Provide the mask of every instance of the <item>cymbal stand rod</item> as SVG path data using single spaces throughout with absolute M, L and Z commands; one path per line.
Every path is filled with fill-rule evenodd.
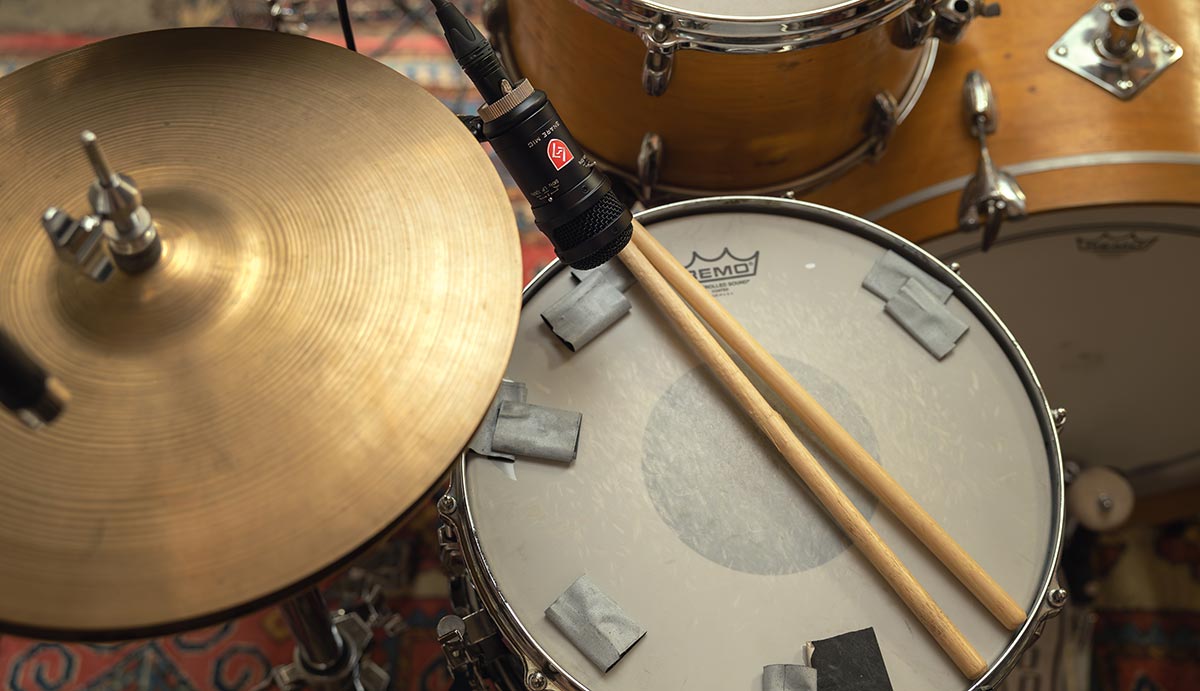
M 98 145 L 96 135 L 88 129 L 81 134 L 81 141 L 87 157 L 97 177 L 98 182 L 102 187 L 109 188 L 113 187 L 113 180 L 115 174 Z
M 385 691 L 389 681 L 389 675 L 369 658 L 368 650 L 374 638 L 374 617 L 369 622 L 357 613 L 342 610 L 335 614 L 331 613 L 323 596 L 315 587 L 309 587 L 280 604 L 280 610 L 296 642 L 293 662 L 276 667 L 261 684 L 255 687 L 256 691 L 274 687 L 284 691 L 307 689 L 314 691 Z
M 316 672 L 324 672 L 334 669 L 346 656 L 346 647 L 333 622 L 331 614 L 323 597 L 316 588 L 310 588 L 279 605 L 284 618 L 297 643 L 300 659 L 305 666 Z

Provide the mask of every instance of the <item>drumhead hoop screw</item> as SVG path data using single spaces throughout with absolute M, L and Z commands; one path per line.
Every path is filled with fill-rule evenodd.
M 1063 607 L 1067 602 L 1068 598 L 1068 594 L 1066 590 L 1062 588 L 1055 588 L 1048 593 L 1047 600 L 1052 607 L 1059 608 Z
M 457 501 L 452 495 L 446 494 L 439 499 L 437 503 L 437 508 L 440 513 L 445 516 L 449 516 L 455 513 L 457 509 Z
M 526 686 L 531 691 L 544 691 L 548 685 L 548 679 L 541 671 L 535 671 L 526 678 Z

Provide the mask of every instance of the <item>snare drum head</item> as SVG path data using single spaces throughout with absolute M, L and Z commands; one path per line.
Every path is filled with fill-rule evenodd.
M 896 691 L 950 691 L 971 687 L 864 558 L 844 540 L 783 460 L 774 452 L 636 286 L 628 292 L 633 311 L 580 351 L 572 354 L 546 329 L 539 315 L 576 283 L 563 270 L 530 291 L 507 377 L 527 384 L 529 403 L 583 412 L 578 457 L 570 466 L 521 458 L 514 464 L 468 455 L 465 470 L 467 504 L 488 577 L 528 635 L 567 674 L 592 691 L 695 688 L 758 691 L 764 665 L 800 662 L 805 642 L 873 627 Z M 860 287 L 864 277 L 887 248 L 904 242 L 863 222 L 820 208 L 776 199 L 674 204 L 651 212 L 649 228 L 876 458 L 1021 605 L 1034 612 L 1050 579 L 1061 525 L 1061 472 L 1045 408 L 1018 353 L 982 304 L 963 287 L 947 305 L 970 329 L 947 358 L 937 361 L 884 312 L 882 300 Z M 887 542 L 985 658 L 994 663 L 1010 658 L 1015 639 L 895 519 L 827 458 L 821 458 Z M 543 610 L 584 574 L 648 632 L 607 674 L 596 668 L 547 619 Z
M 1197 482 L 1200 472 L 1200 433 L 1191 414 L 1196 391 L 1200 389 L 1200 363 L 1195 354 L 1200 327 L 1195 318 L 1195 299 L 1200 289 L 1195 268 L 1200 264 L 1200 206 L 1126 205 L 1076 209 L 1040 214 L 1004 226 L 994 247 L 986 253 L 979 252 L 978 234 L 955 234 L 932 241 L 924 247 L 944 260 L 961 262 L 965 279 L 984 296 L 1009 325 L 1038 371 L 1050 402 L 1067 408 L 1067 423 L 1061 434 L 1064 458 L 1084 464 L 1116 467 L 1130 474 L 1139 490 L 1152 492 L 1172 488 L 1162 483 Z M 1148 475 L 1172 465 L 1190 472 L 1166 475 L 1158 481 Z

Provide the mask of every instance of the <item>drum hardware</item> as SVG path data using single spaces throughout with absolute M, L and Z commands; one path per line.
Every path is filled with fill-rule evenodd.
M 663 151 L 663 145 L 661 136 L 652 132 L 648 132 L 643 137 L 638 156 L 638 197 L 643 200 L 652 198 L 660 173 Z
M 934 38 L 951 44 L 958 43 L 962 38 L 969 24 L 977 17 L 989 18 L 999 16 L 1001 12 L 1001 5 L 995 2 L 989 3 L 984 0 L 920 0 L 902 16 L 893 33 L 893 41 L 902 47 L 914 48 Z
M 1059 431 L 1064 427 L 1067 421 L 1067 408 L 1059 407 L 1051 410 L 1052 417 L 1056 430 Z
M 366 656 L 374 640 L 374 629 L 382 628 L 387 636 L 395 636 L 402 627 L 402 618 L 386 611 L 381 590 L 377 588 L 368 594 L 363 606 L 367 613 L 366 618 L 360 612 L 341 610 L 335 615 L 331 614 L 321 593 L 315 588 L 309 588 L 280 604 L 280 610 L 296 642 L 293 662 L 274 668 L 265 680 L 254 687 L 253 691 L 276 688 L 282 691 L 382 691 L 388 687 L 390 676 L 384 670 Z
M 162 243 L 152 216 L 142 202 L 142 194 L 131 178 L 114 172 L 107 162 L 94 133 L 85 129 L 81 136 L 81 143 L 96 176 L 88 192 L 88 198 L 93 210 L 92 214 L 78 221 L 53 206 L 42 215 L 43 225 L 59 257 L 64 263 L 71 264 L 94 281 L 102 282 L 108 279 L 113 265 L 127 273 L 134 274 L 146 271 L 157 262 L 162 252 Z M 105 257 L 100 241 L 102 236 L 110 255 Z
M 660 96 L 665 93 L 670 82 L 674 66 L 675 51 L 680 41 L 668 31 L 668 25 L 662 21 L 647 29 L 639 29 L 639 35 L 646 46 L 647 52 L 643 63 L 642 80 L 643 89 L 649 96 Z
M 970 231 L 983 227 L 982 248 L 985 253 L 994 242 L 1004 220 L 1017 220 L 1027 216 L 1025 194 L 1012 175 L 996 167 L 991 157 L 987 144 L 987 136 L 995 133 L 998 125 L 994 95 L 990 83 L 979 71 L 968 73 L 963 89 L 964 114 L 969 133 L 979 139 L 980 155 L 977 171 L 963 190 L 959 205 L 959 230 Z
M 304 21 L 303 8 L 309 0 L 266 0 L 269 20 L 269 30 L 277 32 L 298 35 L 308 35 L 309 25 Z
M 1142 12 L 1132 0 L 1102 1 L 1070 27 L 1047 52 L 1049 59 L 1124 100 L 1132 98 L 1144 89 L 1166 69 L 1183 57 L 1183 47 L 1155 27 L 1145 22 Z

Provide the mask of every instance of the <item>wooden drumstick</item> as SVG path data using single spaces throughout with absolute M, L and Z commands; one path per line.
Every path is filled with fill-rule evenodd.
M 966 677 L 973 680 L 982 676 L 988 667 L 986 663 L 896 556 L 874 529 L 795 435 L 781 415 L 775 411 L 723 348 L 642 253 L 636 243 L 630 243 L 619 255 L 650 297 L 682 333 L 694 350 L 708 365 L 754 422 L 769 438 L 836 522 L 894 590 Z
M 880 499 L 973 594 L 1008 630 L 1016 630 L 1026 622 L 1027 614 L 1004 590 L 866 450 L 807 392 L 642 225 L 635 220 L 633 242 L 660 273 L 736 353 L 785 400 L 788 405 L 816 435 L 875 496 Z

